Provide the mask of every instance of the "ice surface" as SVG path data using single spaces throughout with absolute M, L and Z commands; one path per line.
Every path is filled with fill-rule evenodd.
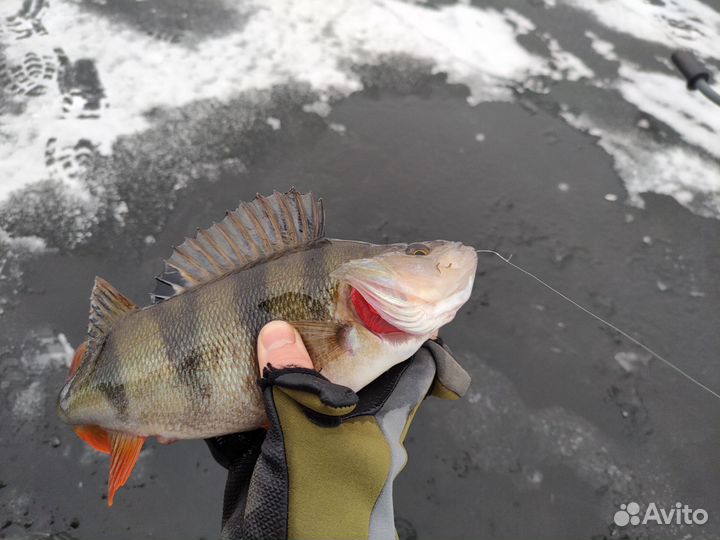
M 458 425 L 464 421 L 459 415 L 469 413 L 473 420 L 467 429 L 447 434 L 456 440 L 456 447 L 469 451 L 471 465 L 485 471 L 505 472 L 516 469 L 521 462 L 526 472 L 522 477 L 524 483 L 531 485 L 542 481 L 542 468 L 562 462 L 595 489 L 608 491 L 608 495 L 627 492 L 632 480 L 630 469 L 617 459 L 618 450 L 612 441 L 586 419 L 557 406 L 534 410 L 528 408 L 509 379 L 477 359 L 463 359 L 463 365 L 473 366 L 473 391 L 468 397 L 468 404 L 465 408 L 451 411 L 447 425 Z
M 70 364 L 74 350 L 63 333 L 53 334 L 46 329 L 40 332 L 30 332 L 25 340 L 22 352 L 19 356 L 8 356 L 4 358 L 1 372 L 2 380 L 0 387 L 11 408 L 15 421 L 22 421 L 36 418 L 46 413 L 46 408 L 54 403 L 56 389 L 48 390 L 47 385 L 48 376 L 57 371 L 65 372 Z
M 558 0 L 562 3 L 592 14 L 600 23 L 613 30 L 627 33 L 633 37 L 677 48 L 689 48 L 708 57 L 720 58 L 720 14 L 709 6 L 698 0 L 665 0 L 658 2 L 647 0 L 606 0 L 598 3 L 586 0 Z
M 613 157 L 615 169 L 624 181 L 630 198 L 630 202 L 642 208 L 644 204 L 640 195 L 646 192 L 653 192 L 672 196 L 681 204 L 694 212 L 707 217 L 716 217 L 720 215 L 720 167 L 717 162 L 704 156 L 699 152 L 683 145 L 667 146 L 657 142 L 642 132 L 625 131 L 606 126 L 600 118 L 592 118 L 584 114 L 578 115 L 565 111 L 560 114 L 572 125 L 598 138 L 598 144 Z
M 720 158 L 720 113 L 698 94 L 686 92 L 679 76 L 634 65 L 613 42 L 613 32 L 625 34 L 626 38 L 668 47 L 690 47 L 709 58 L 720 59 L 720 13 L 697 0 L 583 2 L 579 0 L 545 1 L 545 8 L 554 13 L 562 8 L 589 14 L 604 27 L 584 31 L 592 49 L 588 58 L 563 46 L 567 39 L 527 13 L 508 8 L 477 7 L 465 2 L 438 6 L 397 0 L 343 0 L 321 7 L 311 1 L 254 1 L 230 8 L 232 24 L 190 43 L 158 36 L 80 2 L 59 0 L 46 7 L 41 20 L 47 32 L 34 32 L 20 40 L 0 27 L 4 61 L 9 69 L 20 68 L 32 54 L 50 75 L 33 80 L 40 90 L 29 95 L 17 90 L 5 96 L 9 103 L 0 110 L 0 204 L 27 185 L 38 186 L 14 200 L 10 213 L 14 224 L 26 218 L 15 210 L 19 204 L 29 208 L 28 221 L 41 219 L 44 200 L 55 200 L 53 223 L 11 231 L 16 236 L 36 235 L 52 245 L 74 247 L 88 240 L 103 216 L 111 216 L 118 227 L 126 227 L 136 208 L 114 193 L 116 178 L 93 169 L 98 159 L 111 159 L 124 137 L 153 132 L 163 113 L 209 100 L 223 105 L 235 98 L 294 84 L 307 89 L 296 97 L 305 111 L 328 118 L 333 102 L 363 88 L 365 82 L 357 66 L 378 65 L 402 56 L 426 63 L 432 72 L 446 74 L 449 82 L 467 85 L 470 103 L 514 100 L 517 93 L 548 94 L 556 83 L 565 83 L 602 89 L 610 103 L 620 96 L 648 117 L 633 120 L 636 129 L 603 123 L 601 146 L 612 155 L 634 203 L 641 204 L 638 194 L 649 190 L 672 196 L 687 208 L 708 217 L 720 217 L 717 204 L 720 169 L 711 157 Z M 90 62 L 97 73 L 100 99 L 92 115 L 83 115 L 83 102 L 59 84 L 64 63 Z M 174 175 L 172 190 L 182 189 L 195 179 L 213 177 L 206 169 L 218 164 L 193 163 L 186 173 Z M 637 133 L 637 128 L 649 131 L 652 117 L 673 131 L 683 143 L 661 142 Z M 598 75 L 590 68 L 593 52 L 616 64 L 617 73 Z M 281 119 L 263 112 L 261 117 L 273 131 L 281 128 Z M 244 172 L 245 164 L 233 156 L 221 166 Z M 14 14 L 21 2 L 3 2 L 4 15 Z M 328 121 L 329 128 L 340 132 L 339 123 Z M 167 196 L 167 208 L 172 207 L 173 196 Z M 585 124 L 599 122 L 588 116 Z M 252 98 L 243 106 L 254 107 Z
M 28 387 L 23 390 L 17 395 L 13 408 L 13 415 L 31 418 L 39 416 L 43 413 L 43 407 L 45 399 L 45 389 L 42 381 L 33 381 Z
M 556 39 L 552 38 L 549 34 L 545 34 L 544 37 L 552 56 L 554 65 L 557 71 L 552 74 L 552 77 L 556 79 L 565 79 L 571 81 L 576 81 L 582 78 L 592 78 L 595 74 L 581 59 L 571 53 L 564 51 Z
M 684 79 L 662 73 L 645 71 L 624 61 L 619 68 L 620 80 L 617 87 L 625 99 L 640 109 L 665 123 L 682 136 L 686 142 L 704 149 L 720 159 L 720 109 L 697 92 L 686 92 Z
M 9 66 L 20 66 L 28 54 L 39 55 L 54 71 L 61 71 L 60 52 L 72 62 L 83 57 L 93 60 L 105 95 L 100 109 L 92 118 L 77 116 L 77 104 L 63 111 L 63 94 L 53 79 L 43 80 L 43 94 L 13 98 L 25 109 L 21 115 L 8 107 L 0 117 L 0 134 L 4 139 L 0 149 L 0 200 L 27 184 L 48 179 L 56 181 L 54 194 L 66 200 L 68 213 L 76 209 L 78 236 L 70 245 L 84 240 L 104 199 L 85 181 L 85 162 L 76 158 L 78 141 L 87 141 L 90 154 L 108 155 L 118 137 L 147 129 L 151 124 L 146 115 L 155 108 L 180 107 L 199 100 L 214 98 L 224 100 L 243 92 L 265 90 L 289 82 L 306 84 L 323 98 L 305 109 L 325 116 L 331 111 L 327 96 L 340 97 L 362 88 L 362 82 L 352 65 L 378 63 L 387 54 L 406 54 L 429 61 L 435 70 L 447 73 L 450 81 L 468 85 L 474 102 L 511 99 L 511 88 L 535 76 L 574 80 L 593 75 L 580 59 L 562 49 L 554 38 L 549 37 L 550 59 L 533 54 L 518 42 L 518 37 L 535 29 L 530 20 L 509 8 L 501 11 L 458 4 L 437 8 L 395 0 L 334 2 L 321 9 L 313 2 L 259 2 L 244 4 L 242 16 L 247 19 L 237 28 L 200 41 L 191 47 L 156 37 L 74 2 L 59 0 L 44 11 L 42 21 L 47 31 L 16 41 L 5 35 L 5 57 Z M 11 15 L 21 3 L 4 2 L 5 15 Z M 124 221 L 123 206 L 111 209 L 121 226 Z M 274 130 L 280 125 L 272 119 L 267 119 Z M 47 156 L 52 154 L 55 164 L 47 164 Z

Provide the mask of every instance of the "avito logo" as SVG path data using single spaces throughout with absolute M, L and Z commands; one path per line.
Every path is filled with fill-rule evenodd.
M 658 507 L 657 503 L 650 503 L 641 518 L 641 508 L 639 504 L 635 502 L 620 505 L 620 509 L 614 515 L 613 520 L 616 525 L 623 527 L 629 525 L 635 525 L 653 523 L 660 525 L 680 524 L 691 525 L 703 525 L 708 521 L 709 517 L 707 511 L 703 509 L 692 509 L 689 505 L 678 502 L 669 509 Z

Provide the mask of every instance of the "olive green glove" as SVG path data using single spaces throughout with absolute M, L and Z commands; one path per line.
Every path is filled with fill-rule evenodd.
M 356 394 L 347 388 L 331 383 L 316 371 L 302 368 L 266 369 L 261 381 L 270 427 L 263 442 L 251 476 L 247 472 L 247 456 L 253 455 L 253 444 L 243 445 L 209 443 L 214 456 L 229 469 L 222 536 L 229 539 L 252 538 L 274 539 L 297 538 L 368 538 L 387 539 L 396 537 L 393 506 L 393 481 L 406 462 L 407 456 L 403 443 L 413 416 L 428 393 L 447 399 L 457 399 L 465 393 L 470 381 L 468 374 L 458 365 L 447 349 L 437 342 L 428 341 L 411 359 L 396 366 Z M 234 457 L 221 457 L 229 451 Z M 241 463 L 235 470 L 232 461 Z

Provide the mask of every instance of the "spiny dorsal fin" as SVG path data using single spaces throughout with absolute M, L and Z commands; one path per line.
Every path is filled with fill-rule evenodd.
M 106 335 L 109 330 L 116 322 L 129 313 L 139 308 L 130 300 L 119 292 L 106 281 L 100 277 L 96 277 L 90 300 L 90 306 L 88 332 L 89 345 L 91 346 Z
M 275 191 L 271 196 L 265 197 L 258 195 L 254 201 L 241 203 L 237 209 L 228 213 L 222 221 L 204 230 L 198 230 L 195 239 L 188 238 L 179 246 L 175 248 L 170 258 L 166 260 L 164 272 L 156 277 L 158 284 L 152 296 L 155 303 L 200 285 L 234 270 L 240 269 L 288 250 L 307 245 L 322 237 L 324 232 L 324 215 L 322 201 L 310 193 L 302 194 L 293 189 L 284 194 Z

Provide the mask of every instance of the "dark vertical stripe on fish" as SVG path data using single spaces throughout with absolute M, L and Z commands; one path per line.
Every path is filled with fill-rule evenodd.
M 183 304 L 190 294 L 169 299 L 166 304 L 168 309 L 164 311 L 160 310 L 153 311 L 152 314 L 158 328 L 162 343 L 162 349 L 164 353 L 164 360 L 172 364 L 175 364 L 175 358 L 178 354 L 178 339 L 176 335 L 178 324 L 189 325 L 193 324 L 193 317 L 181 317 L 180 313 L 182 310 Z M 188 333 L 194 337 L 192 331 Z
M 188 392 L 188 398 L 193 404 L 198 397 L 205 401 L 211 400 L 213 390 L 212 383 L 201 368 L 204 366 L 209 359 L 217 359 L 221 353 L 199 347 L 189 352 L 175 365 L 178 372 L 178 377 Z
M 248 308 L 252 300 L 249 291 L 241 286 L 240 280 L 232 280 L 228 282 L 232 285 L 230 294 L 233 299 L 233 316 L 234 322 L 238 327 L 240 336 L 239 341 L 242 341 L 243 338 L 252 343 L 253 339 L 252 329 L 248 318 L 252 313 Z M 257 267 L 254 271 L 257 272 Z
M 306 283 L 303 284 L 303 289 L 308 291 L 310 295 L 305 295 L 304 301 L 307 314 L 305 319 L 312 320 L 326 320 L 330 318 L 329 306 L 326 301 L 325 278 L 327 274 L 324 270 L 326 266 L 326 259 L 325 254 L 326 250 L 322 248 L 322 244 L 318 244 L 303 251 L 302 264 L 305 271 L 302 275 Z M 322 276 L 319 280 L 317 276 Z M 317 277 L 313 279 L 312 275 Z
M 327 306 L 333 305 L 334 296 L 335 292 L 333 288 L 333 283 L 329 276 L 329 275 L 337 266 L 338 261 L 336 259 L 337 253 L 330 249 L 330 243 L 327 241 L 322 241 L 323 247 L 316 250 L 319 258 L 318 264 L 322 269 L 322 274 L 326 279 L 326 284 L 327 290 L 324 297 L 324 304 Z
M 198 323 L 203 307 L 198 300 L 200 296 L 191 292 L 171 300 L 171 312 L 157 319 L 164 345 L 167 360 L 173 368 L 176 377 L 184 390 L 185 400 L 189 407 L 188 414 L 193 413 L 199 397 L 204 403 L 211 398 L 212 392 L 212 386 L 202 370 L 204 360 L 216 356 L 218 351 L 209 351 L 204 343 L 201 327 Z M 183 336 L 178 335 L 178 320 L 186 328 Z
M 267 271 L 269 265 L 266 263 L 260 263 L 254 270 L 254 274 L 255 286 L 251 296 L 252 302 L 256 304 L 248 307 L 254 312 L 262 313 L 261 306 L 262 301 L 267 298 L 268 284 L 269 275 Z M 247 329 L 252 336 L 257 336 L 262 326 L 273 317 L 254 317 L 247 320 Z M 242 294 L 240 290 L 238 293 Z
M 234 279 L 226 281 L 231 287 L 228 294 L 232 304 L 228 314 L 232 319 L 232 323 L 235 327 L 235 340 L 231 345 L 231 353 L 236 372 L 244 372 L 237 359 L 248 359 L 250 365 L 245 368 L 250 370 L 249 376 L 246 371 L 242 376 L 249 377 L 248 381 L 252 392 L 259 392 L 256 380 L 259 375 L 256 354 L 256 341 L 260 326 L 265 322 L 260 311 L 254 308 L 259 296 L 259 282 L 255 280 L 258 273 L 262 279 L 261 268 L 265 265 L 261 264 L 252 269 L 243 279 Z
M 98 383 L 98 388 L 108 401 L 116 412 L 119 420 L 126 421 L 128 417 L 128 411 L 129 403 L 126 388 L 119 369 L 116 369 L 111 372 L 113 376 L 114 380 L 109 380 Z M 113 339 L 107 339 L 103 347 L 103 356 L 110 365 L 120 366 L 120 363 Z

